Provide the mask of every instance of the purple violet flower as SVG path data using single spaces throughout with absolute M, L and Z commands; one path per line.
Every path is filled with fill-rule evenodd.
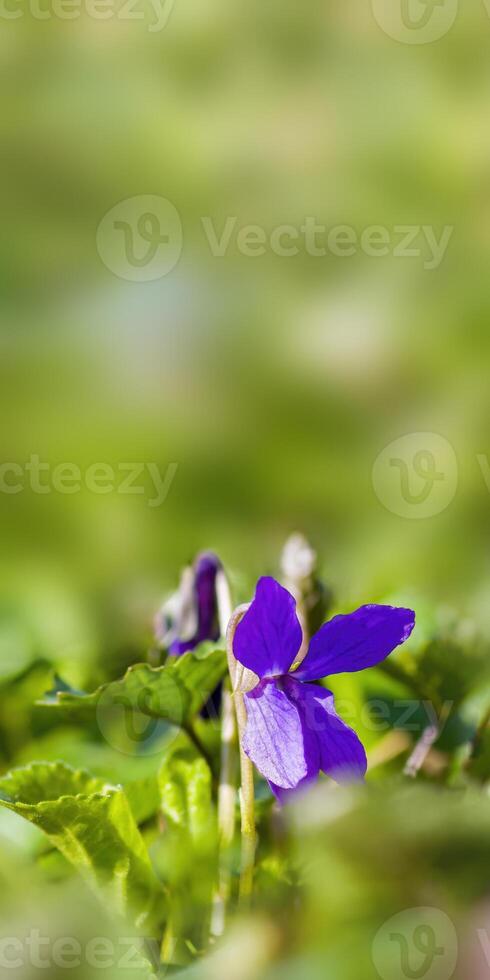
M 173 655 L 181 655 L 196 648 L 198 644 L 207 640 L 218 641 L 220 633 L 218 618 L 216 591 L 216 577 L 222 566 L 218 557 L 213 552 L 202 552 L 195 560 L 193 565 L 184 569 L 178 591 L 167 600 L 156 618 L 155 630 L 158 641 Z
M 296 670 L 290 673 L 302 644 L 302 633 L 293 596 L 271 577 L 264 577 L 258 580 L 254 600 L 237 627 L 234 640 L 234 652 L 236 660 L 259 676 L 259 685 L 244 695 L 248 720 L 243 739 L 244 750 L 280 800 L 284 801 L 291 792 L 310 783 L 322 771 L 338 782 L 363 779 L 367 768 L 366 754 L 358 736 L 336 714 L 332 692 L 312 682 L 331 674 L 358 671 L 378 664 L 410 636 L 415 622 L 415 613 L 409 609 L 380 605 L 366 605 L 347 615 L 338 615 L 323 625 L 311 639 L 307 654 Z

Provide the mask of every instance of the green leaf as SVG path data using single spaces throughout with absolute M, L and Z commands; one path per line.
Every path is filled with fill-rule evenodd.
M 71 690 L 58 678 L 58 686 L 38 703 L 46 707 L 62 708 L 69 716 L 90 717 L 94 711 L 115 705 L 157 719 L 165 720 L 175 725 L 185 725 L 204 704 L 226 672 L 226 657 L 224 651 L 213 646 L 209 651 L 187 653 L 159 668 L 153 668 L 144 663 L 131 666 L 122 679 L 103 685 L 91 694 L 84 694 Z
M 150 775 L 143 779 L 128 782 L 124 788 L 128 801 L 137 824 L 141 824 L 153 817 L 158 813 L 160 800 L 159 796 L 157 779 L 154 775 Z
M 161 766 L 158 779 L 161 796 L 162 811 L 170 826 L 188 831 L 193 841 L 198 843 L 207 841 L 213 826 L 213 816 L 211 786 L 211 773 L 208 765 L 202 757 L 190 758 L 186 752 L 170 753 Z
M 204 949 L 207 941 L 213 891 L 216 885 L 218 840 L 216 816 L 212 801 L 211 786 L 212 778 L 208 764 L 192 747 L 178 748 L 174 745 L 168 752 L 160 769 L 159 780 L 162 813 L 165 821 L 165 832 L 155 843 L 152 853 L 156 866 L 172 897 L 168 928 L 162 946 L 164 958 L 181 965 L 189 961 L 195 951 Z
M 157 776 L 161 763 L 161 754 L 139 755 L 126 755 L 104 741 L 94 741 L 86 729 L 82 734 L 78 727 L 61 724 L 27 744 L 17 754 L 16 763 L 20 766 L 28 765 L 33 761 L 40 758 L 47 762 L 55 762 L 62 758 L 64 762 L 73 768 L 86 768 L 106 782 L 122 786 L 131 806 L 133 813 L 138 824 L 147 821 L 159 811 L 160 803 Z
M 76 868 L 89 885 L 106 899 L 109 893 L 117 911 L 124 916 L 135 916 L 138 927 L 155 924 L 158 918 L 158 904 L 161 900 L 160 887 L 152 869 L 147 851 L 134 819 L 127 798 L 121 788 L 108 785 L 84 771 L 74 770 L 63 763 L 40 763 L 13 770 L 0 780 L 0 804 L 38 826 L 71 864 Z

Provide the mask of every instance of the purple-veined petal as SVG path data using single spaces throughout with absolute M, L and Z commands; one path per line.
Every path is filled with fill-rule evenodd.
M 306 778 L 313 778 L 319 771 L 319 754 L 317 740 L 304 725 L 300 710 L 296 702 L 289 697 L 289 688 L 285 689 L 282 681 L 263 681 L 251 692 L 244 696 L 247 714 L 247 724 L 243 739 L 244 750 L 262 775 L 280 789 L 293 789 Z
M 311 681 L 336 673 L 358 671 L 375 665 L 386 658 L 393 650 L 410 636 L 415 623 L 415 613 L 410 609 L 381 605 L 366 605 L 349 614 L 336 616 L 322 627 L 312 638 L 307 655 L 294 675 L 298 680 Z
M 262 577 L 257 583 L 255 597 L 236 630 L 233 647 L 235 657 L 244 666 L 253 671 L 261 678 L 278 676 L 287 673 L 299 650 L 302 642 L 302 630 L 296 614 L 296 604 L 293 596 L 271 577 Z
M 365 751 L 356 733 L 343 722 L 335 711 L 333 693 L 317 685 L 300 683 L 292 675 L 277 682 L 290 703 L 296 707 L 300 718 L 305 755 L 308 761 L 307 773 L 292 787 L 285 787 L 269 778 L 269 785 L 278 800 L 283 803 L 307 788 L 314 781 L 320 769 L 339 783 L 362 780 L 366 772 L 367 764 Z
M 362 780 L 366 772 L 367 762 L 364 748 L 356 733 L 342 721 L 335 710 L 333 693 L 315 684 L 301 684 L 290 677 L 288 681 L 288 693 L 297 705 L 302 719 L 304 731 L 309 733 L 309 737 L 317 740 L 320 765 L 322 771 L 339 782 Z M 291 682 L 296 685 L 293 693 Z

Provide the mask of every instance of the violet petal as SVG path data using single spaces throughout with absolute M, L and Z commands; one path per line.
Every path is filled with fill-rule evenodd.
M 181 583 L 181 607 L 179 619 L 175 625 L 176 635 L 169 647 L 169 652 L 173 655 L 180 655 L 188 651 L 192 651 L 202 642 L 209 640 L 216 641 L 219 637 L 219 627 L 217 618 L 216 577 L 221 565 L 219 559 L 211 552 L 203 552 L 197 558 L 192 569 L 192 580 L 189 587 L 187 580 Z M 189 630 L 191 622 L 194 626 Z
M 413 610 L 383 605 L 366 605 L 349 614 L 336 616 L 322 627 L 312 638 L 307 655 L 294 675 L 296 679 L 303 681 L 312 681 L 332 674 L 356 671 L 373 666 L 386 658 L 395 648 L 409 637 L 415 624 L 415 614 Z
M 283 689 L 282 681 L 264 681 L 245 697 L 248 722 L 243 739 L 243 749 L 263 776 L 282 789 L 293 789 L 305 778 L 317 775 L 319 768 L 319 754 L 316 739 L 309 730 L 305 729 L 298 705 L 289 696 L 288 690 Z
M 301 684 L 290 677 L 288 681 L 289 696 L 294 698 L 302 717 L 304 731 L 309 733 L 309 738 L 317 739 L 320 764 L 320 769 L 338 782 L 343 782 L 363 779 L 367 768 L 367 762 L 364 748 L 356 733 L 342 721 L 335 709 L 333 692 L 314 684 Z M 292 681 L 296 685 L 294 696 L 290 687 Z
M 235 657 L 244 666 L 253 671 L 261 678 L 278 676 L 287 673 L 299 650 L 302 642 L 302 630 L 296 614 L 296 604 L 293 596 L 271 577 L 262 577 L 257 583 L 255 597 L 236 630 L 233 647 Z

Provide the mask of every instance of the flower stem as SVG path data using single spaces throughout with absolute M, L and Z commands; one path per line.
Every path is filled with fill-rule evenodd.
M 242 844 L 240 886 L 239 894 L 241 902 L 248 901 L 252 893 L 256 842 L 254 784 L 253 765 L 243 749 L 241 739 L 246 727 L 247 717 L 243 694 L 235 692 L 235 706 L 240 736 L 240 758 L 241 788 L 240 795 Z
M 236 749 L 237 737 L 236 720 L 232 694 L 229 683 L 225 682 L 223 687 L 222 702 L 222 729 L 220 778 L 218 804 L 218 813 L 220 837 L 224 846 L 229 846 L 233 840 L 235 824 L 236 772 Z
M 230 853 L 235 833 L 235 818 L 237 759 L 237 735 L 235 711 L 229 680 L 224 682 L 222 696 L 221 741 L 221 762 L 218 795 L 218 819 L 220 858 L 218 887 L 213 902 L 211 929 L 212 934 L 217 937 L 222 935 L 225 927 L 226 908 L 231 894 L 231 880 Z
M 229 679 L 223 682 L 221 713 L 221 748 L 220 773 L 218 791 L 218 802 L 219 858 L 218 886 L 213 899 L 211 926 L 211 934 L 218 937 L 224 933 L 226 910 L 231 891 L 231 848 L 235 833 L 235 816 L 237 765 L 238 758 L 237 747 L 237 732 L 235 711 Z M 225 572 L 221 568 L 216 579 L 216 592 L 221 637 L 226 637 L 227 628 L 233 611 L 230 586 Z
M 247 609 L 248 605 L 242 605 L 235 610 L 229 622 L 226 636 L 227 644 L 227 652 L 230 675 L 233 689 L 240 747 L 240 763 L 241 785 L 240 796 L 242 845 L 241 850 L 241 865 L 239 895 L 241 903 L 248 903 L 252 894 L 256 841 L 254 786 L 253 765 L 243 749 L 243 737 L 246 729 L 247 719 L 243 690 L 244 674 L 243 668 L 236 661 L 233 651 L 233 644 L 236 628 Z
M 237 733 L 230 679 L 223 681 L 222 694 L 221 723 L 221 748 L 220 777 L 218 797 L 218 822 L 221 842 L 223 849 L 229 848 L 233 840 L 235 828 L 236 774 L 237 764 Z M 219 625 L 221 638 L 225 639 L 233 611 L 230 585 L 224 569 L 220 569 L 216 578 L 216 589 Z

